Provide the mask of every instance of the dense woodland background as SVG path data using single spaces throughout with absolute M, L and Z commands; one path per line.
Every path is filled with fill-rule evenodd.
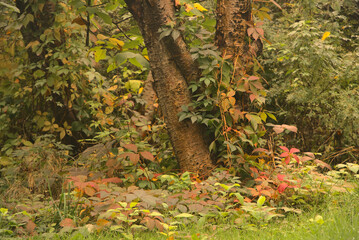
M 156 230 L 168 234 L 174 220 L 215 225 L 220 219 L 238 224 L 244 219 L 254 222 L 263 222 L 308 208 L 328 190 L 347 191 L 351 186 L 346 180 L 359 179 L 359 0 L 280 0 L 276 1 L 218 0 L 197 1 L 180 0 L 1 0 L 0 5 L 0 203 L 1 210 L 0 235 L 29 235 L 60 231 L 70 231 L 84 227 L 100 231 L 107 228 L 124 233 L 138 229 Z

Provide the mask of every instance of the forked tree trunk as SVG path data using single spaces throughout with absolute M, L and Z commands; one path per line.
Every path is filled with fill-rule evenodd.
M 182 111 L 182 106 L 191 103 L 191 98 L 187 83 L 199 77 L 199 72 L 182 38 L 173 39 L 171 35 L 160 40 L 160 34 L 159 30 L 171 21 L 175 21 L 175 12 L 174 1 L 170 0 L 125 0 L 130 11 L 139 25 L 147 47 L 154 81 L 154 87 L 158 97 L 160 107 L 165 119 L 168 131 L 177 159 L 182 170 L 199 173 L 202 175 L 209 173 L 214 167 L 211 160 L 207 144 L 205 142 L 199 125 L 190 122 L 186 120 L 182 122 L 178 122 L 178 113 Z

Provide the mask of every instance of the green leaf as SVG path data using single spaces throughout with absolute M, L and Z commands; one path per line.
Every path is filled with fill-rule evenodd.
M 159 39 L 160 40 L 165 37 L 170 35 L 172 32 L 172 28 L 171 30 L 170 28 L 165 30 L 160 34 Z
M 95 54 L 95 61 L 98 62 L 101 60 L 105 59 L 106 57 L 107 50 L 105 49 L 96 49 Z
M 39 69 L 37 70 L 33 73 L 33 76 L 37 79 L 43 77 L 45 74 L 45 72 Z
M 172 32 L 172 36 L 174 40 L 178 40 L 176 39 L 180 36 L 180 32 L 177 30 L 173 30 Z
M 20 13 L 20 10 L 16 7 L 3 2 L 0 2 L 0 5 L 2 5 L 13 10 L 14 11 L 18 13 Z
M 105 23 L 110 24 L 112 24 L 112 18 L 107 14 L 100 12 L 96 12 L 96 16 L 97 15 L 102 19 L 103 19 Z
M 216 150 L 216 142 L 214 141 L 210 144 L 209 148 L 210 152 L 212 152 Z
M 145 58 L 140 54 L 138 54 L 135 56 L 135 60 L 136 59 L 138 63 L 142 65 L 141 69 L 144 68 L 145 68 L 149 69 L 150 65 L 149 67 L 149 63 L 146 58 Z
M 143 81 L 137 80 L 129 80 L 129 81 L 125 83 L 125 88 L 129 91 L 131 91 L 137 93 L 141 86 L 142 82 Z
M 183 121 L 184 119 L 188 118 L 188 114 L 186 113 L 180 113 L 179 120 L 179 122 Z

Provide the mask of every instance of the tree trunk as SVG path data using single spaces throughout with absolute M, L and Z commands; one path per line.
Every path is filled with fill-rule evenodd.
M 251 0 L 217 0 L 217 7 L 216 11 L 217 15 L 216 37 L 216 43 L 223 55 L 230 56 L 235 64 L 235 70 L 238 71 L 237 74 L 241 74 L 242 76 L 251 68 L 253 57 L 261 50 L 259 45 L 261 44 L 260 39 L 251 45 L 249 43 L 250 40 L 247 33 L 248 24 L 253 24 L 251 12 L 252 8 Z
M 19 15 L 24 14 L 24 15 L 29 14 L 33 15 L 34 20 L 29 22 L 26 26 L 21 28 L 20 30 L 22 34 L 25 46 L 34 41 L 40 40 L 40 36 L 44 33 L 44 31 L 52 26 L 54 22 L 55 16 L 55 10 L 57 2 L 49 1 L 45 1 L 41 10 L 37 10 L 36 14 L 32 9 L 32 6 L 28 1 L 24 0 L 16 0 L 16 6 L 20 11 Z M 45 49 L 42 53 L 38 55 L 34 52 L 29 47 L 27 51 L 28 52 L 28 56 L 31 63 L 34 63 L 44 59 L 47 52 Z M 40 5 L 39 3 L 36 4 Z
M 188 50 L 182 38 L 173 39 L 171 35 L 160 40 L 159 38 L 160 34 L 159 30 L 171 21 L 175 21 L 175 14 L 174 1 L 170 0 L 125 0 L 130 11 L 139 25 L 147 47 L 154 81 L 154 87 L 158 97 L 161 110 L 164 116 L 170 138 L 181 170 L 194 172 L 203 175 L 208 174 L 214 167 L 211 160 L 207 144 L 205 142 L 199 125 L 191 123 L 187 120 L 180 122 L 178 120 L 178 113 L 182 111 L 182 106 L 191 103 L 191 98 L 187 83 L 199 78 L 199 71 Z

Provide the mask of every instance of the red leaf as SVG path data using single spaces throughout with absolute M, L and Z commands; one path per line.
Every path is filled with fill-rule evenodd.
M 288 155 L 285 159 L 285 163 L 288 164 L 289 164 L 290 160 L 290 155 Z
M 125 148 L 132 151 L 137 153 L 138 148 L 137 147 L 136 145 L 132 144 L 125 144 L 124 147 Z
M 257 97 L 253 94 L 252 94 L 249 96 L 251 101 L 252 103 L 256 98 Z
M 66 218 L 60 222 L 60 226 L 63 227 L 75 227 L 75 225 L 72 219 L 68 218 Z
M 277 189 L 279 193 L 283 193 L 284 191 L 288 186 L 288 184 L 286 183 L 281 183 L 278 187 L 278 189 Z
M 146 151 L 142 152 L 140 152 L 141 156 L 146 159 L 153 162 L 154 161 L 154 157 L 150 152 Z
M 298 164 L 300 161 L 300 160 L 298 156 L 294 155 L 293 156 L 297 162 Z
M 284 181 L 284 179 L 285 175 L 278 174 L 277 177 L 280 181 Z
M 285 152 L 281 154 L 280 157 L 285 157 L 289 156 L 289 153 L 287 152 Z
M 289 149 L 287 147 L 283 146 L 279 146 L 279 149 L 280 147 L 283 151 L 288 152 L 289 152 Z
M 293 153 L 300 152 L 300 150 L 296 148 L 291 148 L 290 151 L 290 153 Z

